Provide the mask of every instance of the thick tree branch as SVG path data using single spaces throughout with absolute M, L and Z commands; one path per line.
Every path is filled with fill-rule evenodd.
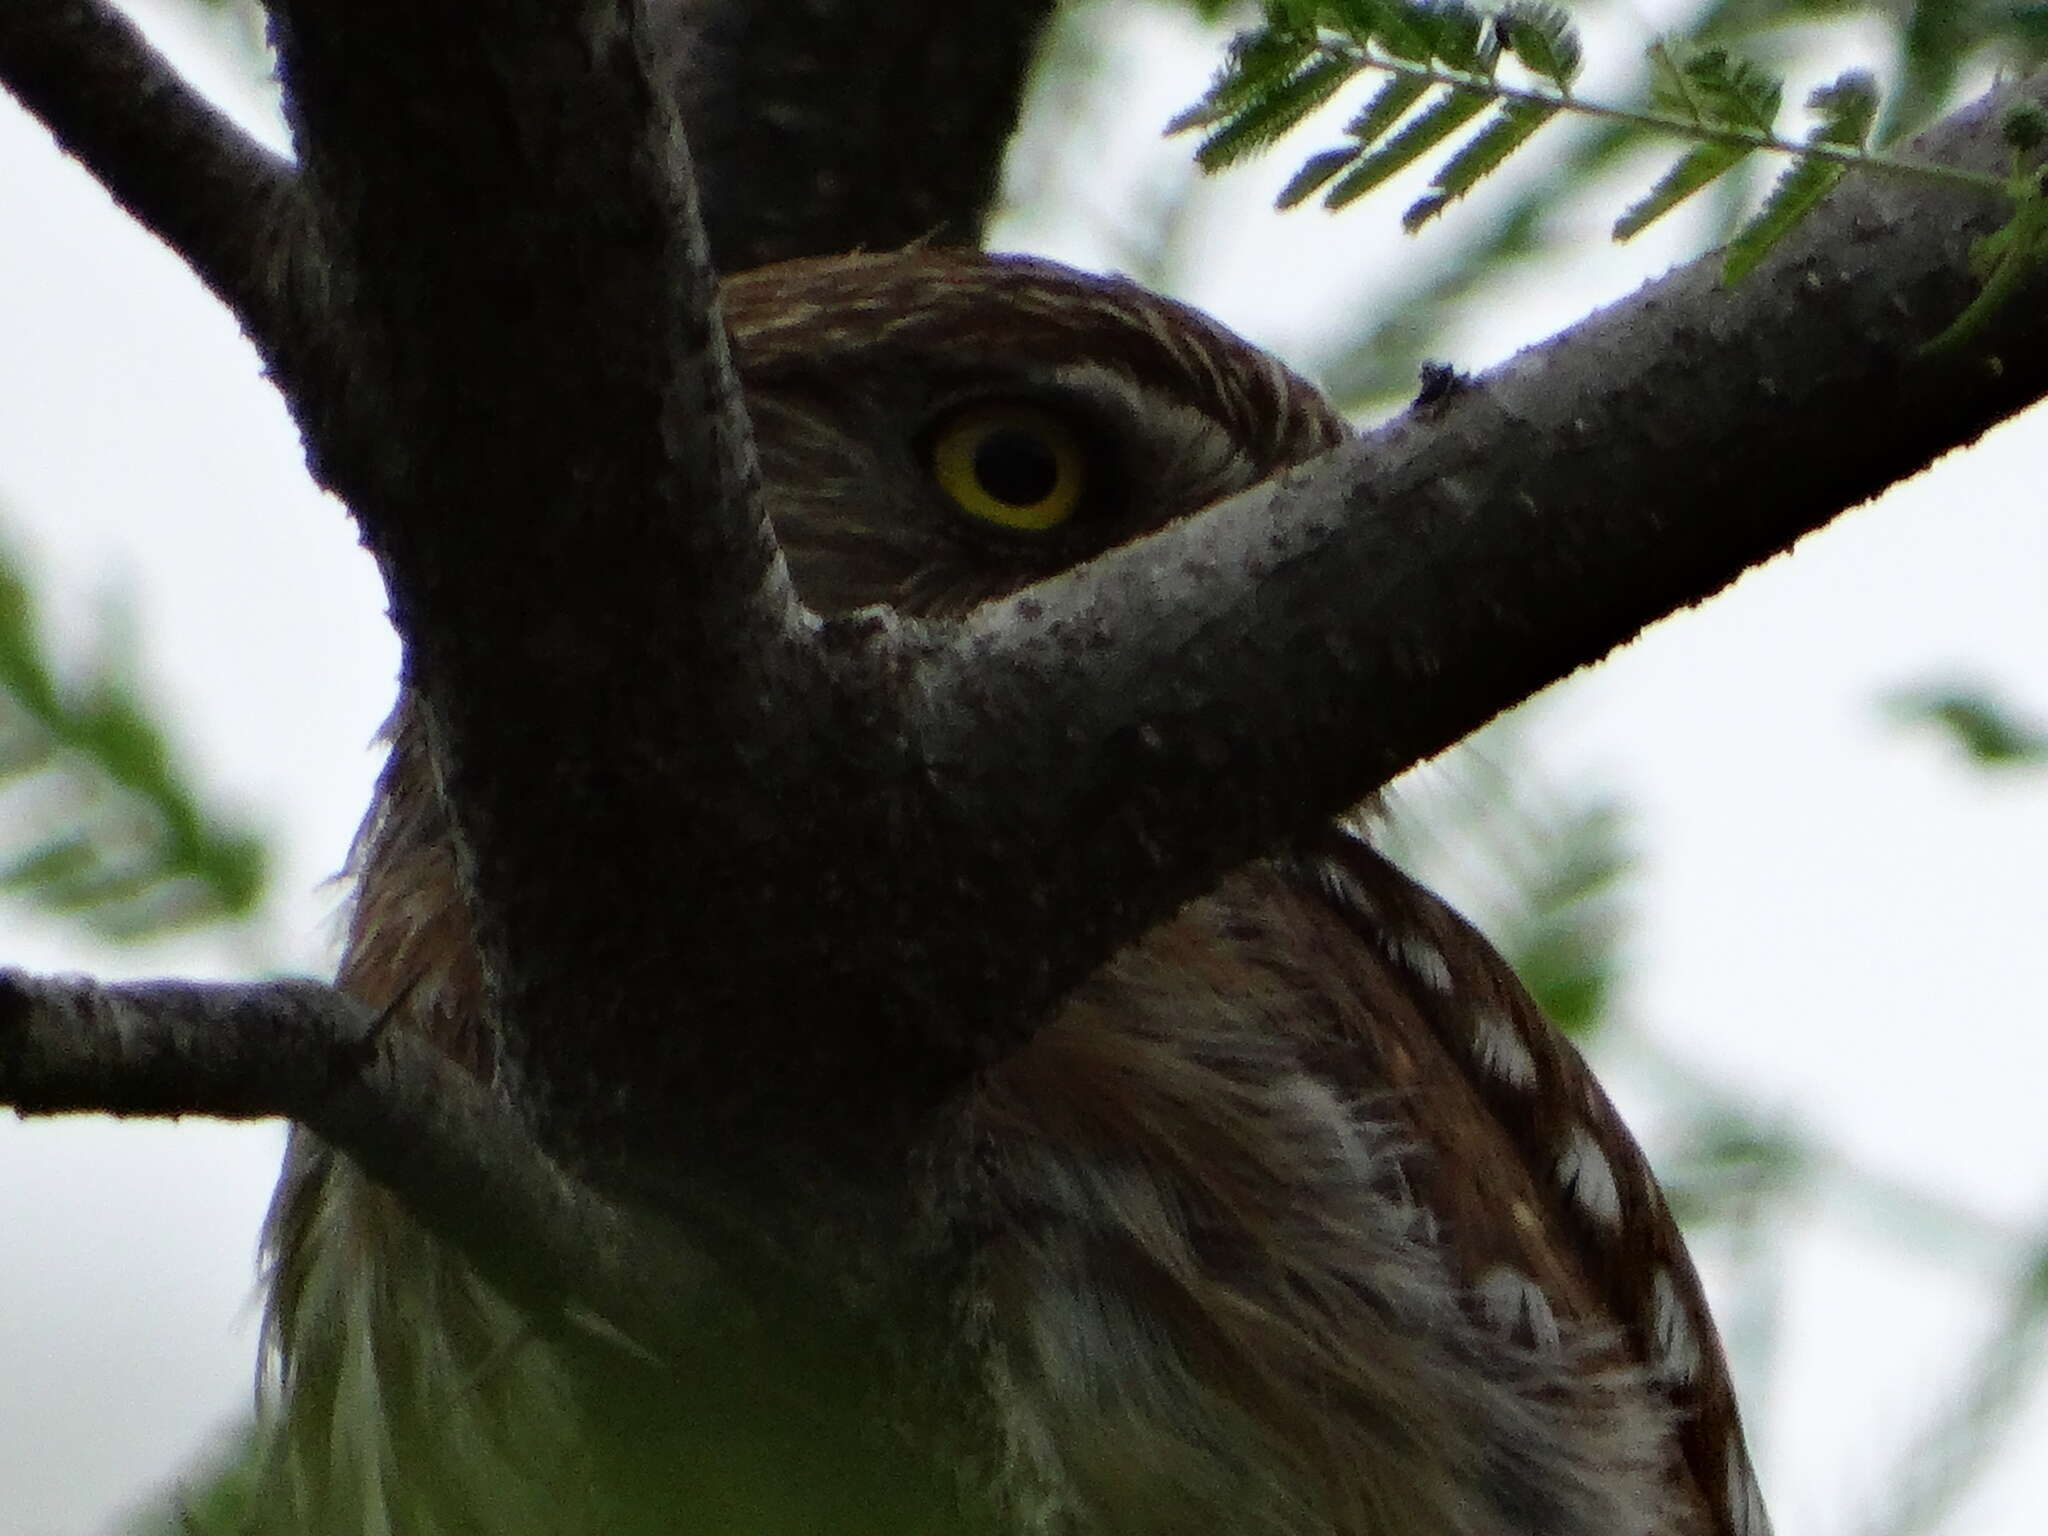
M 758 1031 L 682 1031 L 668 1043 L 675 1083 L 739 1083 L 773 1060 L 792 1094 L 827 1103 L 848 1061 L 886 1061 L 889 1088 L 913 1103 L 1022 1041 L 1047 1007 L 1123 942 L 1244 859 L 1308 833 L 1326 816 L 1555 678 L 1587 663 L 2048 391 L 2040 305 L 2019 298 L 1964 354 L 1919 353 L 1974 293 L 1970 247 L 2003 213 L 1984 200 L 1869 183 L 1852 186 L 1766 270 L 1731 294 L 1710 257 L 1297 477 L 977 615 L 956 632 L 837 626 L 880 670 L 848 669 L 858 704 L 771 764 L 794 861 L 743 900 L 766 917 L 752 946 L 738 927 L 717 929 L 736 970 L 729 994 L 686 935 L 673 941 L 726 1019 L 758 1009 Z M 1923 146 L 1991 165 L 2004 155 L 1987 103 Z M 846 1051 L 805 1085 L 788 1017 L 815 1034 L 825 994 Z
M 0 80 L 139 223 L 163 239 L 234 313 L 259 346 L 269 351 L 292 326 L 293 305 L 286 286 L 295 244 L 303 237 L 304 216 L 291 167 L 258 144 L 186 84 L 125 17 L 104 0 L 13 0 L 0 10 Z
M 1764 269 L 1731 293 L 1709 256 L 1291 477 L 973 616 L 915 663 L 918 750 L 958 822 L 948 883 L 985 917 L 979 944 L 960 925 L 926 948 L 926 978 L 960 1020 L 1013 987 L 1055 1000 L 1118 945 L 1248 857 L 1310 834 L 1326 816 L 1556 679 L 1600 658 L 1664 615 L 1700 601 L 1804 535 L 2048 394 L 2048 320 L 2039 279 L 1961 352 L 1922 353 L 1976 292 L 1970 251 L 2005 211 L 1968 193 L 1933 193 L 1873 179 L 1852 182 Z M 1921 152 L 1987 168 L 2002 163 L 2001 102 L 2048 93 L 2039 80 L 1976 105 L 1923 140 Z M 996 1016 L 990 1053 L 1018 1037 Z
M 845 768 L 867 797 L 833 805 L 853 858 L 812 867 L 820 887 L 858 889 L 864 905 L 798 928 L 846 947 L 822 962 L 861 1038 L 951 1058 L 955 1075 L 1016 1047 L 1039 1015 L 1123 943 L 1244 860 L 1311 834 L 1326 817 L 1554 679 L 1569 674 L 2048 392 L 2048 328 L 2036 283 L 1960 353 L 1921 353 L 1976 292 L 1970 249 L 2004 211 L 1968 193 L 1934 194 L 1871 181 L 1850 186 L 1764 270 L 1731 293 L 1709 257 L 1297 474 L 947 627 L 911 628 L 878 640 L 890 659 L 877 695 L 901 708 L 916 814 L 893 813 L 887 877 L 858 883 L 885 834 L 861 829 L 885 790 Z M 1945 126 L 1922 149 L 1985 166 L 2004 156 L 1990 101 Z
M 914 243 L 979 245 L 982 221 L 993 201 L 1004 150 L 1016 122 L 1034 43 L 1052 11 L 1052 0 L 902 0 L 885 7 L 818 0 L 678 0 L 654 10 L 662 74 L 675 81 L 702 192 L 713 254 L 722 270 L 737 271 L 794 257 L 899 248 Z
M 895 1125 L 1022 1040 L 1077 978 L 1230 866 L 1300 835 L 1380 781 L 2048 391 L 2039 303 L 2012 304 L 1967 353 L 1931 360 L 1916 352 L 1970 297 L 1969 246 L 1998 210 L 1920 191 L 1857 184 L 1737 294 L 1702 263 L 1295 479 L 943 631 L 868 614 L 818 627 L 797 606 L 761 518 L 680 135 L 642 9 L 510 0 L 490 8 L 278 0 L 281 59 L 345 367 L 287 383 L 319 474 L 346 497 L 385 568 L 459 849 L 497 1017 L 546 1132 L 592 1152 L 639 1140 L 730 1157 L 746 1121 L 787 1140 Z M 1928 148 L 1998 159 L 1983 108 Z
M 2006 366 L 1914 355 L 1969 297 L 1968 242 L 1997 212 L 1974 202 L 1856 187 L 1773 267 L 1730 296 L 1703 263 L 1328 465 L 1279 499 L 1175 530 L 944 636 L 867 617 L 831 624 L 813 646 L 727 453 L 738 408 L 689 309 L 708 292 L 679 150 L 628 7 L 619 32 L 582 36 L 576 15 L 538 4 L 500 8 L 485 48 L 454 10 L 381 25 L 298 0 L 282 48 L 309 178 L 330 214 L 367 393 L 394 406 L 390 432 L 350 444 L 316 402 L 300 402 L 309 438 L 385 560 L 463 852 L 501 1021 L 554 1132 L 591 1145 L 650 1136 L 730 1156 L 735 1125 L 763 1119 L 806 1137 L 894 1125 L 1027 1036 L 1049 1005 L 1112 950 L 1236 863 L 1299 835 L 1385 778 L 2041 393 L 2041 348 L 2019 305 L 1984 339 Z M 446 110 L 455 122 L 522 123 L 509 158 L 503 133 L 432 132 Z M 553 60 L 597 58 L 605 78 L 544 84 Z
M 652 983 L 644 935 L 622 913 L 722 912 L 775 823 L 774 789 L 757 793 L 761 765 L 821 710 L 822 668 L 757 500 L 751 440 L 730 365 L 685 145 L 662 85 L 642 7 L 504 3 L 483 20 L 467 5 L 362 6 L 280 0 L 273 26 L 306 183 L 322 211 L 337 315 L 351 342 L 346 389 L 293 400 L 318 474 L 348 501 L 384 570 L 454 830 L 493 1005 L 519 1062 L 529 1020 L 589 1017 L 599 1038 L 639 1030 L 580 975 L 637 975 L 628 992 Z M 545 867 L 596 880 L 579 902 L 533 877 Z M 567 1109 L 602 1096 L 594 1072 L 567 1086 Z M 531 1084 L 543 1101 L 563 1083 L 550 1071 Z M 637 677 L 618 669 L 629 655 L 655 662 Z

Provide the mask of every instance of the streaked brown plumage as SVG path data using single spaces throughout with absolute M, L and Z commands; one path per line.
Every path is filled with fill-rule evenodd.
M 281 1420 L 266 1474 L 294 1529 L 343 1532 L 912 1530 L 1320 1536 L 1767 1536 L 1717 1339 L 1680 1240 L 1638 1150 L 1582 1064 L 1482 938 L 1345 829 L 1246 870 L 1131 946 L 1072 995 L 1030 1045 L 939 1115 L 905 1167 L 851 1171 L 793 1167 L 773 1189 L 722 1187 L 719 1169 L 675 1174 L 710 1221 L 738 1230 L 766 1291 L 805 1298 L 772 1326 L 813 1331 L 824 1370 L 802 1382 L 757 1380 L 737 1329 L 729 1367 L 675 1381 L 527 1331 L 478 1279 L 322 1145 L 295 1136 L 268 1233 Z M 731 280 L 726 311 L 760 443 L 770 508 L 801 594 L 821 612 L 883 601 L 918 614 L 953 615 L 1313 457 L 1345 430 L 1310 387 L 1201 316 L 1132 287 L 1032 261 L 932 252 L 793 263 Z M 344 985 L 488 1074 L 467 925 L 415 722 L 401 701 L 390 763 L 362 839 Z M 991 524 L 941 489 L 937 466 L 963 429 L 968 473 L 1007 490 Z M 1066 485 L 1068 454 L 1088 480 L 1072 511 L 1043 485 Z

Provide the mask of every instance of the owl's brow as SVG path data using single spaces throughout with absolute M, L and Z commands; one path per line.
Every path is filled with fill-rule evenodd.
M 869 361 L 943 357 L 963 368 L 1031 365 L 1055 370 L 1080 361 L 1122 372 L 1146 389 L 1175 397 L 1216 420 L 1268 470 L 1310 458 L 1346 435 L 1345 422 L 1310 383 L 1201 313 L 1118 278 L 1093 276 L 1033 258 L 984 256 L 978 253 L 921 251 L 824 263 L 792 262 L 730 279 L 725 294 L 740 372 L 751 383 L 775 382 L 797 372 L 816 378 Z

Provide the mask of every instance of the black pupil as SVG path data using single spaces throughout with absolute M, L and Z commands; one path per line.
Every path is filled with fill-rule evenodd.
M 976 446 L 973 457 L 973 472 L 981 488 L 992 497 L 1011 506 L 1030 506 L 1042 501 L 1054 491 L 1060 475 L 1057 458 L 1042 438 L 1020 428 L 999 428 L 988 433 Z

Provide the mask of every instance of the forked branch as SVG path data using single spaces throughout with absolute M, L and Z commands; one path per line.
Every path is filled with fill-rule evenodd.
M 681 137 L 642 5 L 405 5 L 277 0 L 283 79 L 320 231 L 325 334 L 347 340 L 332 369 L 283 379 L 319 475 L 344 495 L 385 569 L 465 871 L 495 1014 L 545 1140 L 584 1151 L 728 1157 L 750 1137 L 794 1142 L 893 1127 L 1029 1036 L 1052 1004 L 1114 950 L 1235 865 L 1303 834 L 1398 771 L 2048 392 L 2048 307 L 2011 302 L 1962 348 L 1922 352 L 1973 294 L 1972 243 L 2003 211 L 1973 193 L 1852 185 L 1732 295 L 1698 264 L 1273 488 L 1179 526 L 948 629 L 867 614 L 819 626 L 796 605 L 759 511 Z M 1984 166 L 2003 161 L 1993 108 L 1979 106 L 1920 147 Z
M 136 220 L 164 240 L 233 312 L 259 346 L 269 351 L 292 324 L 291 259 L 304 235 L 304 211 L 291 167 L 257 143 L 188 85 L 108 0 L 13 0 L 0 10 L 0 80 Z

